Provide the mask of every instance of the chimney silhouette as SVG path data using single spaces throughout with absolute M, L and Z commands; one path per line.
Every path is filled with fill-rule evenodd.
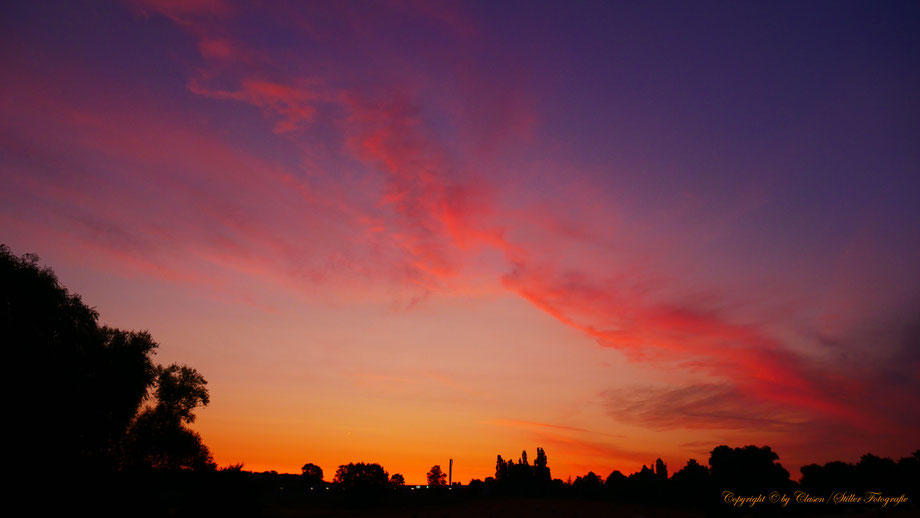
M 449 466 L 449 486 L 452 486 L 452 471 L 453 459 L 450 459 Z

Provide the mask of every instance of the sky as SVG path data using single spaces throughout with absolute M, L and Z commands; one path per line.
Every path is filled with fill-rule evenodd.
M 156 361 L 187 363 L 205 375 L 212 399 L 194 424 L 220 466 L 245 461 L 245 469 L 298 473 L 307 461 L 322 466 L 329 481 L 339 464 L 374 461 L 418 484 L 430 467 L 453 459 L 455 482 L 493 475 L 496 455 L 514 459 L 543 447 L 554 477 L 633 472 L 661 456 L 674 472 L 692 457 L 705 463 L 714 445 L 771 445 L 795 479 L 803 463 L 856 460 L 867 451 L 899 459 L 920 447 L 920 74 L 920 6 L 915 2 L 425 2 L 421 1 L 265 2 L 141 0 L 122 2 L 3 2 L 0 17 L 0 240 L 18 254 L 34 252 L 113 327 L 150 331 L 159 345 Z

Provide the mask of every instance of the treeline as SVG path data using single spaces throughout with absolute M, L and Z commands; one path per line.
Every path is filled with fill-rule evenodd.
M 388 476 L 382 465 L 358 463 L 339 466 L 331 482 L 324 481 L 321 468 L 313 464 L 305 464 L 302 475 L 245 472 L 240 465 L 222 469 L 220 475 L 229 473 L 260 488 L 260 495 L 267 502 L 350 506 L 429 502 L 447 503 L 479 498 L 503 497 L 592 499 L 706 510 L 732 508 L 724 499 L 724 492 L 729 491 L 740 496 L 768 495 L 774 491 L 793 496 L 797 490 L 828 499 L 835 492 L 847 492 L 860 496 L 871 490 L 893 498 L 904 494 L 909 500 L 898 509 L 916 509 L 920 488 L 920 450 L 896 461 L 866 453 L 856 464 L 836 461 L 822 465 L 812 464 L 801 468 L 802 478 L 797 483 L 779 461 L 779 455 L 768 446 L 731 447 L 722 445 L 711 450 L 707 465 L 692 459 L 673 474 L 669 474 L 668 466 L 660 459 L 628 475 L 616 469 L 604 476 L 591 472 L 566 481 L 552 477 L 546 452 L 538 447 L 536 457 L 531 464 L 525 450 L 516 461 L 497 457 L 495 474 L 482 480 L 474 479 L 463 485 L 456 483 L 449 487 L 439 480 L 440 466 L 434 466 L 428 475 L 429 484 L 424 486 L 405 485 L 401 475 Z M 817 512 L 834 508 L 828 507 L 796 507 L 799 512 Z M 778 507 L 766 505 L 769 510 L 776 511 Z
M 779 461 L 779 455 L 768 446 L 731 447 L 720 445 L 711 450 L 707 466 L 692 458 L 681 469 L 669 476 L 668 466 L 660 459 L 628 476 L 617 469 L 604 476 L 591 472 L 568 481 L 551 478 L 545 452 L 538 448 L 537 459 L 531 466 L 524 451 L 518 461 L 506 461 L 498 455 L 495 476 L 469 482 L 469 489 L 480 494 L 541 495 L 568 496 L 652 503 L 670 503 L 683 506 L 707 507 L 713 504 L 723 504 L 723 492 L 729 491 L 737 495 L 755 496 L 761 494 L 768 495 L 774 491 L 789 494 L 799 491 L 826 497 L 835 492 L 846 492 L 862 495 L 867 491 L 875 491 L 894 496 L 905 494 L 914 502 L 920 497 L 920 450 L 897 461 L 866 453 L 856 464 L 836 461 L 821 465 L 811 464 L 801 468 L 802 479 L 796 483 Z
M 300 508 L 323 507 L 410 507 L 422 505 L 449 505 L 475 500 L 511 497 L 518 498 L 584 499 L 670 507 L 720 513 L 735 511 L 724 499 L 725 490 L 740 496 L 768 495 L 774 491 L 795 497 L 796 490 L 827 498 L 837 491 L 861 496 L 871 490 L 888 497 L 907 496 L 908 501 L 897 508 L 916 510 L 920 487 L 920 450 L 896 461 L 866 453 L 857 463 L 831 462 L 821 466 L 814 464 L 803 467 L 801 481 L 795 482 L 781 463 L 777 453 L 767 446 L 731 447 L 722 445 L 711 450 L 707 465 L 692 459 L 674 473 L 669 473 L 668 466 L 660 459 L 628 475 L 615 469 L 605 476 L 591 472 L 566 481 L 553 477 L 546 452 L 540 447 L 533 462 L 529 462 L 526 451 L 515 461 L 498 456 L 494 476 L 448 486 L 439 465 L 428 471 L 428 485 L 406 485 L 401 474 L 390 475 L 381 464 L 353 463 L 339 466 L 330 482 L 324 479 L 322 468 L 312 463 L 304 464 L 301 475 L 270 472 L 255 473 L 244 470 L 242 465 L 228 466 L 197 480 L 211 492 L 186 492 L 187 502 L 233 502 L 233 509 L 275 507 Z M 806 506 L 794 504 L 783 511 L 808 515 L 841 510 L 832 506 Z M 765 504 L 755 509 L 744 508 L 739 511 L 774 514 L 781 509 L 778 505 Z M 861 506 L 878 510 L 878 503 Z M 182 494 L 173 485 L 172 494 Z M 846 509 L 857 510 L 861 507 L 850 505 Z

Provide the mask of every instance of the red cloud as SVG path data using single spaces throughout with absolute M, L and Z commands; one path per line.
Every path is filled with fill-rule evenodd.
M 624 297 L 617 286 L 591 282 L 580 276 L 555 276 L 544 271 L 532 272 L 520 265 L 504 279 L 506 285 L 564 323 L 595 337 L 600 345 L 620 349 L 633 361 L 651 361 L 664 368 L 694 371 L 730 382 L 742 395 L 828 416 L 860 428 L 881 426 L 866 409 L 853 407 L 845 403 L 846 399 L 859 391 L 860 384 L 843 378 L 784 348 L 756 327 L 731 323 L 713 313 L 647 302 L 640 296 Z

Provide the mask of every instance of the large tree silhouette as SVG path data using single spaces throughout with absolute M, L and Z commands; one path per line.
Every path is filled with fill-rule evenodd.
M 779 462 L 779 455 L 768 446 L 760 447 L 749 445 L 742 448 L 733 448 L 723 445 L 713 448 L 710 456 L 709 463 L 713 480 L 717 487 L 741 492 L 746 491 L 751 492 L 786 488 L 791 484 L 789 472 Z
M 52 269 L 41 265 L 34 254 L 14 255 L 6 245 L 0 245 L 0 332 L 10 354 L 11 365 L 28 375 L 33 382 L 16 397 L 24 417 L 20 422 L 23 443 L 31 456 L 29 464 L 37 469 L 63 465 L 89 470 L 112 470 L 122 465 L 130 432 L 151 418 L 141 408 L 152 387 L 163 388 L 156 399 L 174 412 L 182 426 L 173 430 L 167 443 L 186 444 L 182 449 L 206 451 L 196 433 L 183 427 L 193 419 L 192 408 L 207 403 L 207 393 L 194 392 L 204 386 L 204 379 L 192 369 L 175 366 L 162 370 L 151 361 L 157 345 L 147 331 L 125 331 L 100 325 L 98 312 L 84 303 L 79 295 L 70 293 L 60 282 Z

